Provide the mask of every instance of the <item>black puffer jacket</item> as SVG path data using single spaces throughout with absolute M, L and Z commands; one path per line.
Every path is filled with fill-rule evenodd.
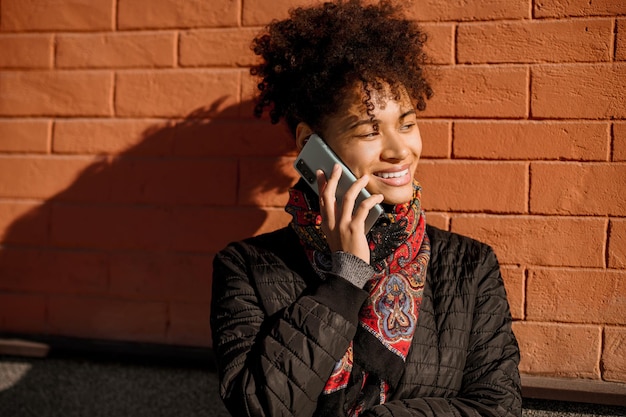
M 344 354 L 356 331 L 359 309 L 369 294 L 341 277 L 330 274 L 322 281 L 310 266 L 294 232 L 289 227 L 230 245 L 215 257 L 211 325 L 221 384 L 221 395 L 233 416 L 314 416 L 318 398 L 335 364 Z M 387 403 L 373 407 L 361 415 L 371 416 L 521 416 L 520 380 L 518 370 L 519 350 L 511 328 L 511 318 L 498 263 L 490 247 L 474 240 L 428 226 L 427 232 L 431 242 L 431 256 L 417 327 L 399 386 Z

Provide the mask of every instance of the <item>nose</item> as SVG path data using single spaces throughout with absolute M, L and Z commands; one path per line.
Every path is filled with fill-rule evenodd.
M 408 144 L 403 136 L 398 132 L 392 131 L 394 132 L 387 132 L 384 136 L 384 147 L 381 156 L 383 160 L 390 161 L 401 161 L 407 158 L 409 154 L 409 148 Z

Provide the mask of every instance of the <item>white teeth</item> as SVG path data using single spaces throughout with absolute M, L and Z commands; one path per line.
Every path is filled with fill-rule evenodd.
M 389 172 L 383 173 L 376 173 L 375 175 L 380 177 L 384 179 L 392 178 L 396 178 L 404 176 L 408 174 L 408 169 L 406 169 L 402 171 L 387 173 Z

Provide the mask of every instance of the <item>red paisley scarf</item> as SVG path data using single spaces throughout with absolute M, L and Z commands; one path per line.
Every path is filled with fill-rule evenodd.
M 343 357 L 335 366 L 321 396 L 316 416 L 358 416 L 362 410 L 377 404 L 384 403 L 397 385 L 404 370 L 404 363 L 410 348 L 418 317 L 430 254 L 430 243 L 425 231 L 425 216 L 420 206 L 421 188 L 415 181 L 413 200 L 403 204 L 389 206 L 368 235 L 374 276 L 363 288 L 371 294 L 361 308 L 357 333 Z M 318 270 L 329 270 L 331 263 L 329 250 L 321 226 L 318 198 L 302 180 L 290 190 L 290 199 L 285 210 L 293 216 L 291 226 L 299 236 L 306 253 L 314 268 Z

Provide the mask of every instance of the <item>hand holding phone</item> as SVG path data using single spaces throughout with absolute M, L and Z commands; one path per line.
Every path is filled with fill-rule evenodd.
M 293 164 L 296 169 L 314 191 L 319 195 L 319 187 L 316 172 L 318 169 L 323 171 L 327 180 L 331 177 L 334 166 L 338 164 L 341 170 L 341 175 L 338 181 L 335 195 L 337 207 L 341 210 L 345 194 L 357 180 L 356 176 L 349 169 L 323 140 L 317 134 L 313 134 L 309 138 Z M 372 226 L 384 211 L 380 204 L 376 204 L 369 212 L 364 222 L 365 228 L 365 233 L 368 233 Z M 359 191 L 355 199 L 353 213 L 362 201 L 370 197 L 372 195 L 363 187 Z

